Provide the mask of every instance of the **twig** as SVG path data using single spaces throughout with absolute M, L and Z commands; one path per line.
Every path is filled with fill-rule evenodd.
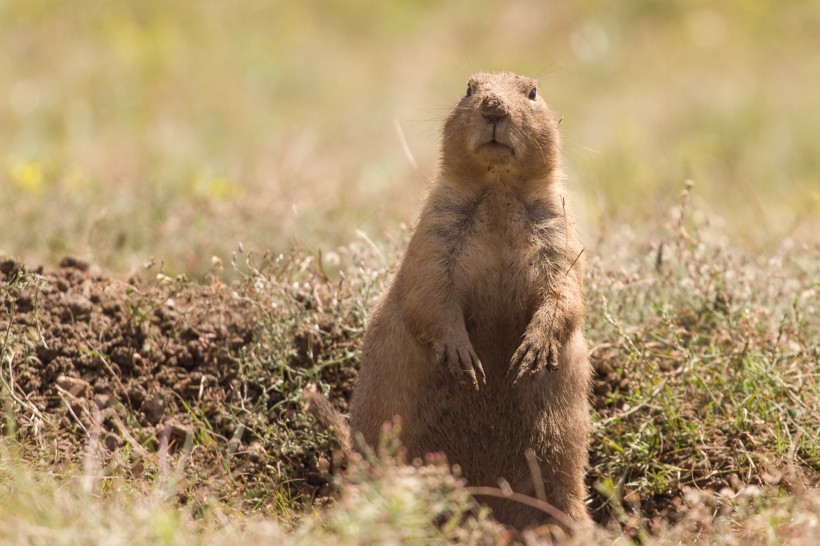
M 524 454 L 528 464 L 536 494 L 536 498 L 541 501 L 546 502 L 546 493 L 543 478 L 540 467 L 539 467 L 537 458 L 534 452 L 531 448 L 527 448 Z
M 121 435 L 130 445 L 133 450 L 140 456 L 147 459 L 150 456 L 148 451 L 143 446 L 129 431 L 128 427 L 123 422 L 119 416 L 113 414 L 111 421 Z
M 548 333 L 548 337 L 552 337 L 553 328 L 558 306 L 558 300 L 556 300 L 552 315 L 552 316 Z M 565 279 L 569 273 L 580 258 L 586 248 L 582 248 L 581 250 L 569 267 L 565 273 Z M 564 292 L 565 300 L 566 298 L 566 286 L 563 287 L 565 288 Z
M 377 255 L 379 257 L 383 264 L 387 264 L 387 261 L 384 255 L 376 244 L 370 238 L 364 231 L 360 229 L 356 229 L 355 232 L 357 236 L 365 241 Z
M 583 253 L 585 249 L 583 247 L 572 263 L 565 273 L 565 277 L 567 277 L 569 273 L 574 266 L 577 262 Z
M 466 488 L 467 492 L 474 496 L 487 496 L 510 500 L 539 510 L 558 521 L 562 525 L 566 527 L 571 527 L 573 522 L 566 514 L 548 502 L 537 499 L 514 491 L 506 493 L 498 488 L 486 486 L 475 486 Z
M 68 402 L 63 394 L 67 394 L 73 398 L 76 399 L 73 395 L 58 385 L 55 385 L 58 395 L 61 399 L 65 405 L 68 411 L 73 417 L 76 422 L 88 436 L 89 432 L 88 430 L 83 424 L 72 408 L 69 402 Z
M 394 119 L 394 125 L 404 153 L 406 157 L 414 169 L 414 170 L 419 171 L 418 165 L 414 157 L 407 141 L 400 123 L 398 119 Z
M 15 388 L 12 364 L 14 357 L 14 352 L 9 348 L 9 357 L 7 362 L 9 374 L 9 381 L 7 381 L 0 367 L 0 382 L 5 387 L 13 401 L 17 403 L 22 407 L 27 408 L 37 417 L 43 422 L 47 421 L 45 417 L 34 404 L 27 397 L 25 401 L 16 395 Z

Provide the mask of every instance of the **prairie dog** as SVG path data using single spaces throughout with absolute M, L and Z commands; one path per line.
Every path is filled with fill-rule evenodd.
M 465 93 L 454 107 L 444 124 L 439 168 L 414 233 L 388 289 L 372 311 L 364 339 L 361 366 L 351 402 L 351 429 L 375 446 L 384 422 L 399 414 L 402 425 L 400 437 L 410 457 L 421 457 L 430 452 L 444 452 L 450 463 L 458 464 L 469 485 L 497 487 L 502 478 L 516 491 L 535 497 L 544 494 L 547 501 L 576 521 L 588 520 L 584 481 L 590 423 L 588 394 L 591 372 L 584 334 L 583 257 L 562 185 L 558 120 L 538 93 L 536 80 L 507 73 L 481 73 L 471 76 Z M 518 528 L 545 521 L 545 514 L 514 501 L 483 498 L 499 520 Z M 525 453 L 535 454 L 538 470 L 534 473 Z

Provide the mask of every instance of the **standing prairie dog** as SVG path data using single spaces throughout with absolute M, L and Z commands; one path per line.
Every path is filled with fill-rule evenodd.
M 390 286 L 372 312 L 364 339 L 361 366 L 351 404 L 351 429 L 375 446 L 385 421 L 401 416 L 401 439 L 410 457 L 421 457 L 430 452 L 444 452 L 450 463 L 458 464 L 469 486 L 496 486 L 505 479 L 514 491 L 545 500 L 577 522 L 587 520 L 584 479 L 590 424 L 588 394 L 591 372 L 583 329 L 584 308 L 582 248 L 575 235 L 562 184 L 558 119 L 538 94 L 536 80 L 507 73 L 471 76 L 465 95 L 458 101 L 444 124 L 440 167 L 415 231 Z M 545 513 L 515 501 L 482 496 L 499 520 L 518 528 L 545 521 Z

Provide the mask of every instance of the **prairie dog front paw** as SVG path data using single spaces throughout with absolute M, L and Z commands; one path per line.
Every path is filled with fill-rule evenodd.
M 542 335 L 526 334 L 511 360 L 507 375 L 513 377 L 513 385 L 525 377 L 533 377 L 546 368 L 551 371 L 559 369 L 558 356 L 560 345 L 555 339 L 547 339 Z
M 466 375 L 476 390 L 480 389 L 480 385 L 486 385 L 486 378 L 483 367 L 472 346 L 469 339 L 461 339 L 451 338 L 439 342 L 436 347 L 436 358 L 439 365 L 445 367 L 456 377 L 463 382 Z

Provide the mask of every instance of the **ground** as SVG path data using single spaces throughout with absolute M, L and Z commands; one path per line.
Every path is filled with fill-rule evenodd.
M 301 409 L 300 392 L 313 380 L 345 414 L 354 381 L 366 309 L 383 285 L 389 270 L 362 267 L 376 256 L 357 246 L 330 271 L 321 255 L 247 256 L 231 265 L 235 281 L 223 281 L 216 262 L 209 281 L 195 282 L 166 276 L 150 263 L 142 274 L 120 279 L 78 259 L 64 258 L 57 268 L 29 267 L 6 257 L 0 263 L 3 298 L 3 394 L 8 416 L 2 430 L 18 446 L 21 459 L 69 476 L 78 467 L 104 481 L 121 479 L 135 485 L 152 483 L 172 460 L 183 468 L 175 495 L 181 505 L 196 506 L 214 495 L 245 513 L 267 514 L 295 524 L 310 507 L 333 504 L 340 487 L 333 477 L 343 475 L 331 434 L 312 422 Z M 608 268 L 622 257 L 590 259 L 588 332 L 596 374 L 592 395 L 595 423 L 589 477 L 592 513 L 597 523 L 631 536 L 664 532 L 692 514 L 692 495 L 717 496 L 716 506 L 729 506 L 738 499 L 802 494 L 820 481 L 817 368 L 816 249 L 785 248 L 761 261 L 691 236 L 682 221 L 668 225 L 666 234 L 630 250 L 630 267 Z

